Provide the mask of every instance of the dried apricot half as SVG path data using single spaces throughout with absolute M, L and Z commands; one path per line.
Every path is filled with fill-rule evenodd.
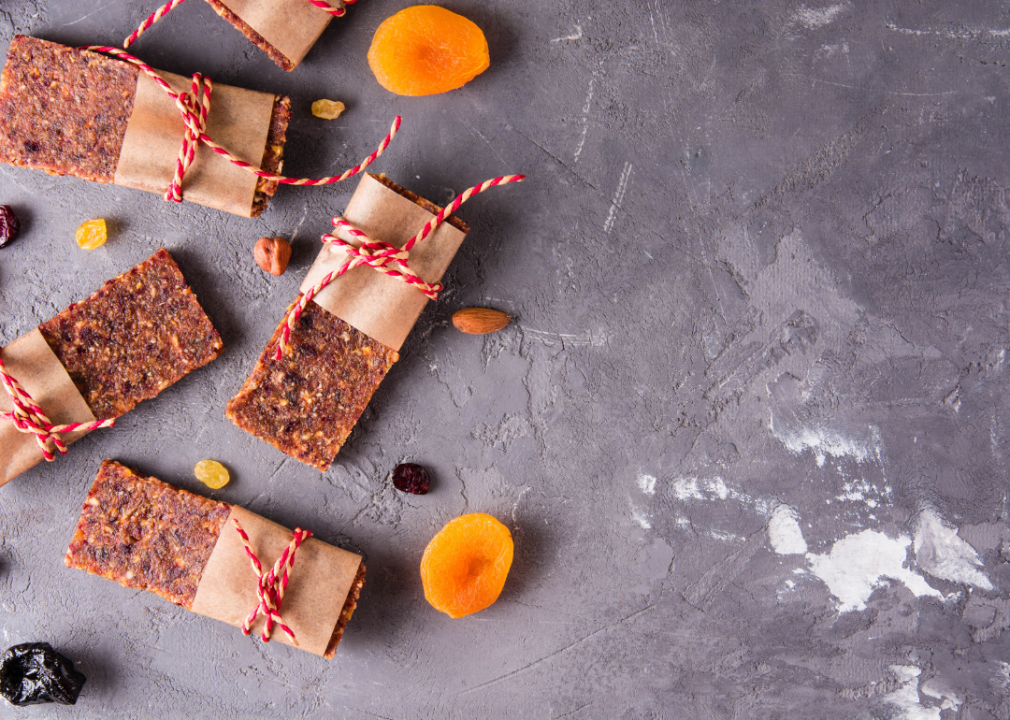
M 368 62 L 379 84 L 386 89 L 399 95 L 418 96 L 443 93 L 460 87 L 488 68 L 490 63 L 487 43 L 483 33 L 478 26 L 468 19 L 443 8 L 430 5 L 420 5 L 407 8 L 386 19 L 377 29 L 368 52 Z
M 513 559 L 513 541 L 509 529 L 492 516 L 482 513 L 474 513 L 461 516 L 451 521 L 433 538 L 424 551 L 420 571 L 426 599 L 435 609 L 457 618 L 479 611 L 493 604 L 501 593 Z

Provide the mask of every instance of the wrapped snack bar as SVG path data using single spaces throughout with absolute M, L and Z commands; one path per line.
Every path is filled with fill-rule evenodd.
M 152 398 L 187 374 L 218 357 L 223 342 L 168 252 L 163 248 L 141 264 L 107 282 L 91 296 L 71 306 L 36 329 L 0 349 L 0 403 L 0 486 L 45 459 L 52 460 L 57 451 L 65 454 L 67 445 L 97 427 L 107 427 L 146 398 Z
M 300 294 L 273 335 L 247 381 L 227 406 L 227 417 L 238 426 L 302 462 L 324 471 L 329 467 L 383 378 L 399 357 L 398 352 L 428 300 L 437 298 L 441 279 L 470 228 L 452 214 L 468 197 L 494 186 L 524 179 L 519 175 L 496 178 L 466 191 L 444 210 L 383 177 L 364 175 L 342 218 L 334 218 L 335 233 L 323 237 L 324 247 L 302 284 Z
M 346 7 L 356 0 L 206 0 L 218 15 L 230 23 L 255 45 L 267 53 L 274 62 L 286 71 L 294 70 L 318 39 L 333 17 L 342 17 L 346 12 Z M 184 0 L 170 0 L 152 13 L 124 43 L 124 48 L 128 48 L 141 35 Z
M 237 159 L 268 174 L 280 173 L 287 128 L 291 115 L 289 98 L 215 84 L 199 76 L 200 82 L 160 71 L 155 76 L 191 104 L 192 115 L 203 122 L 203 127 L 189 127 L 172 96 L 144 68 L 85 49 L 71 48 L 18 34 L 11 42 L 0 82 L 0 160 L 13 165 L 158 193 L 172 192 L 172 199 L 181 200 L 183 191 L 187 200 L 246 217 L 260 216 L 277 187 L 277 180 L 258 176 L 199 141 L 203 130 Z
M 129 588 L 146 590 L 188 610 L 242 628 L 245 634 L 257 633 L 266 641 L 273 639 L 331 659 L 356 606 L 366 571 L 360 556 L 314 539 L 311 532 L 296 528 L 294 532 L 241 508 L 195 495 L 151 477 L 143 476 L 114 461 L 104 460 L 88 496 L 65 559 L 66 566 L 111 579 Z

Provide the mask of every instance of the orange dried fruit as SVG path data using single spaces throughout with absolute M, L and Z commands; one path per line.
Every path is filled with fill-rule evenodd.
M 98 248 L 106 242 L 107 238 L 107 227 L 104 219 L 95 219 L 89 220 L 80 225 L 75 232 L 75 239 L 79 247 L 86 250 L 92 250 Z
M 424 551 L 420 571 L 426 599 L 436 609 L 456 619 L 478 611 L 492 605 L 501 593 L 513 559 L 513 541 L 509 529 L 492 516 L 482 513 L 474 513 L 461 516 L 451 521 L 433 538 Z
M 483 33 L 478 26 L 466 18 L 440 7 L 429 5 L 420 5 L 407 8 L 386 19 L 377 29 L 368 52 L 368 62 L 379 84 L 386 89 L 399 95 L 418 96 L 443 93 L 460 87 L 488 68 L 490 63 L 487 43 Z

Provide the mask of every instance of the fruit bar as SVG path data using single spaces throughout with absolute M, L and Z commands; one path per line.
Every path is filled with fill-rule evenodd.
M 168 252 L 162 248 L 146 261 L 107 282 L 91 296 L 66 308 L 63 312 L 0 349 L 5 373 L 22 386 L 52 425 L 82 424 L 79 428 L 60 431 L 61 441 L 68 445 L 92 430 L 96 421 L 112 421 L 218 356 L 223 343 Z M 0 415 L 0 486 L 46 459 L 52 459 L 59 448 L 39 423 L 19 430 L 15 423 Z M 10 394 L 0 388 L 0 414 L 14 410 Z
M 285 321 L 277 327 L 249 378 L 227 406 L 227 417 L 239 427 L 298 460 L 324 472 L 329 467 L 380 383 L 399 356 L 397 352 L 378 343 L 310 300 L 290 337 L 290 349 L 277 361 L 275 355 Z
M 67 372 L 95 416 L 104 419 L 122 416 L 143 400 L 151 398 L 189 373 L 216 358 L 222 349 L 222 341 L 168 252 L 161 248 L 149 259 L 106 283 L 88 298 L 71 306 L 39 327 L 41 334 Z
M 13 165 L 41 170 L 54 175 L 72 175 L 95 182 L 114 183 L 149 190 L 156 188 L 136 184 L 117 176 L 141 78 L 147 81 L 136 66 L 95 52 L 65 46 L 17 34 L 10 45 L 0 82 L 0 160 Z M 287 127 L 291 114 L 289 97 L 273 96 L 268 128 L 254 128 L 265 135 L 266 141 L 260 156 L 251 159 L 265 171 L 280 173 Z M 250 207 L 245 214 L 259 216 L 276 190 L 277 183 L 263 178 L 251 178 L 254 185 Z M 174 152 L 176 156 L 183 139 L 182 120 L 176 111 L 178 138 Z M 212 98 L 227 86 L 215 85 Z M 161 162 L 174 168 L 174 156 Z M 198 150 L 198 163 L 201 155 L 212 151 L 202 147 Z M 215 104 L 211 103 L 211 121 L 213 125 Z
M 262 50 L 281 68 L 289 72 L 294 70 L 331 21 L 332 15 L 305 0 L 207 0 L 217 14 L 238 29 L 245 37 Z M 330 4 L 335 11 L 343 10 L 345 3 L 338 0 L 331 0 Z
M 85 503 L 65 559 L 67 566 L 115 581 L 128 588 L 146 590 L 186 609 L 194 609 L 205 573 L 209 573 L 213 555 L 224 533 L 235 533 L 228 522 L 233 513 L 233 506 L 196 495 L 151 477 L 141 475 L 114 461 L 106 460 L 102 464 Z M 355 568 L 346 597 L 342 597 L 335 624 L 327 629 L 324 657 L 332 658 L 345 628 L 355 609 L 364 580 L 365 568 L 358 556 L 351 555 Z M 281 615 L 285 619 L 285 607 L 298 602 L 296 576 L 301 560 L 297 555 L 292 568 L 292 583 L 282 602 Z M 240 569 L 249 572 L 239 576 L 254 586 L 257 580 L 245 558 Z M 264 566 L 273 565 L 273 558 L 263 558 Z
M 276 353 L 287 317 L 278 326 L 248 379 L 227 407 L 226 416 L 236 425 L 294 458 L 323 471 L 328 469 L 379 385 L 399 356 L 396 350 L 374 339 L 312 300 L 306 306 L 291 333 L 288 349 L 276 360 Z M 370 181 L 379 183 L 399 197 L 433 215 L 439 210 L 435 205 L 383 177 L 369 175 Z M 465 235 L 467 225 L 453 215 L 446 223 Z M 348 205 L 348 217 L 353 209 Z

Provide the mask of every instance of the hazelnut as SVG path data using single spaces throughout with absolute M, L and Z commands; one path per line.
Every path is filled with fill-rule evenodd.
M 285 271 L 291 256 L 291 246 L 285 239 L 278 237 L 262 237 L 257 242 L 254 249 L 254 255 L 257 265 L 266 272 L 276 276 L 282 275 Z

